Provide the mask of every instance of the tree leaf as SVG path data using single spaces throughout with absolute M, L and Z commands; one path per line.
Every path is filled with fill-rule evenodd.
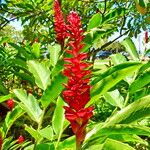
M 96 13 L 96 14 L 92 16 L 93 17 L 89 20 L 89 24 L 87 30 L 89 30 L 99 26 L 100 25 L 102 21 L 102 17 L 100 13 Z
M 26 112 L 30 117 L 30 118 L 38 123 L 39 123 L 41 117 L 42 111 L 39 106 L 38 102 L 33 95 L 29 94 L 28 96 L 27 93 L 23 90 L 19 89 L 15 89 L 14 92 L 14 93 L 16 96 L 22 103 L 19 104 Z
M 35 81 L 38 87 L 39 87 L 44 90 L 48 87 L 47 86 L 50 82 L 50 71 L 48 67 L 46 67 L 46 65 L 42 63 L 40 63 L 37 61 L 36 61 L 31 60 L 27 62 L 29 70 L 33 75 L 35 77 Z
M 121 95 L 117 89 L 116 90 L 109 92 L 105 93 L 104 96 L 104 97 L 106 101 L 107 102 L 114 106 L 121 108 L 123 108 L 124 100 L 124 99 Z
M 126 50 L 130 55 L 133 60 L 139 60 L 139 56 L 136 49 L 135 45 L 131 39 L 131 38 L 128 37 L 124 39 L 121 43 L 125 48 Z
M 62 73 L 59 73 L 58 75 L 54 77 L 51 83 L 48 87 L 43 94 L 41 98 L 41 102 L 44 108 L 46 108 L 51 102 L 55 102 L 54 100 L 58 97 L 64 88 L 65 87 L 61 84 L 66 83 L 67 79 Z

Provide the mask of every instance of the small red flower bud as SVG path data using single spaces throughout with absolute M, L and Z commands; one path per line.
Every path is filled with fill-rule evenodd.
M 7 107 L 11 110 L 13 109 L 14 105 L 14 99 L 11 98 L 7 100 L 6 103 Z
M 24 142 L 24 138 L 21 134 L 18 138 L 18 144 L 20 144 Z
M 33 92 L 32 89 L 27 89 L 27 93 L 30 94 L 34 93 Z

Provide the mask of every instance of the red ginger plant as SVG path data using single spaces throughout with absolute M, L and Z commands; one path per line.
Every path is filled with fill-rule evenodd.
M 2 137 L 1 132 L 0 134 L 0 150 L 2 149 L 3 140 Z
M 79 15 L 75 12 L 73 11 L 68 15 L 67 20 L 67 24 L 65 27 L 66 31 L 62 30 L 62 26 L 64 26 L 64 22 L 60 25 L 55 27 L 56 34 L 58 40 L 58 35 L 62 35 L 59 32 L 65 33 L 68 37 L 68 44 L 67 44 L 70 48 L 71 49 L 65 51 L 72 56 L 68 58 L 64 58 L 64 61 L 68 63 L 64 65 L 64 75 L 68 77 L 68 82 L 65 86 L 66 89 L 62 93 L 64 100 L 68 105 L 69 106 L 64 106 L 65 112 L 65 117 L 70 123 L 73 131 L 76 137 L 76 143 L 77 149 L 80 149 L 81 145 L 83 142 L 85 138 L 86 132 L 86 127 L 89 120 L 92 117 L 93 113 L 93 107 L 91 107 L 85 108 L 85 105 L 89 102 L 90 98 L 90 87 L 89 82 L 90 78 L 90 72 L 87 68 L 91 65 L 83 60 L 87 57 L 87 53 L 82 53 L 81 50 L 84 46 L 82 42 L 84 37 L 83 35 L 83 31 L 81 27 L 81 23 Z M 55 14 L 55 25 L 57 25 L 59 21 L 58 18 L 59 13 L 60 15 L 60 7 L 57 2 L 59 1 L 55 0 L 54 6 Z M 60 17 L 61 18 L 62 16 L 62 12 Z M 57 7 L 59 6 L 56 10 L 56 5 Z M 57 11 L 59 9 L 58 13 L 57 15 Z M 60 29 L 57 28 L 60 27 Z M 64 40 L 63 38 L 61 37 Z

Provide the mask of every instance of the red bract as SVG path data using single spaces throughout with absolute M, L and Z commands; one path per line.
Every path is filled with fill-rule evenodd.
M 66 33 L 66 27 L 63 16 L 60 6 L 58 0 L 55 0 L 54 3 L 54 23 L 55 29 L 54 27 L 56 34 L 56 38 L 59 43 L 60 41 L 60 43 L 63 47 L 64 43 L 64 39 L 65 39 L 67 34 Z
M 64 91 L 63 92 L 63 97 L 65 101 L 68 105 L 68 107 L 65 106 L 65 116 L 67 120 L 71 123 L 71 126 L 73 131 L 76 136 L 76 139 L 77 147 L 81 147 L 80 146 L 84 140 L 86 133 L 86 127 L 89 120 L 92 117 L 93 113 L 93 107 L 85 108 L 85 105 L 89 102 L 90 98 L 90 86 L 89 84 L 90 72 L 87 68 L 91 65 L 88 63 L 84 62 L 84 59 L 88 57 L 87 53 L 82 53 L 81 50 L 84 46 L 82 42 L 83 38 L 83 31 L 81 27 L 81 23 L 80 18 L 76 12 L 72 11 L 67 18 L 68 25 L 67 26 L 68 38 L 69 44 L 67 45 L 71 48 L 70 49 L 65 51 L 72 56 L 68 57 L 70 58 L 65 58 L 64 61 L 68 63 L 64 65 L 64 75 L 68 77 L 68 81 L 67 85 L 65 85 L 66 90 Z
M 6 102 L 7 106 L 11 111 L 13 109 L 14 105 L 14 99 L 10 98 L 12 99 L 8 99 Z
M 2 149 L 3 140 L 1 134 L 0 135 L 0 150 Z
M 18 144 L 20 144 L 24 142 L 24 138 L 21 134 L 18 138 Z

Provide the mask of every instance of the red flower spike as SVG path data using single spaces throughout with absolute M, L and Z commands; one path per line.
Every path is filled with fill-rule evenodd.
M 2 146 L 3 142 L 2 135 L 0 133 L 0 150 L 2 150 Z
M 24 138 L 21 134 L 18 138 L 18 144 L 20 144 L 24 142 Z
M 145 43 L 148 43 L 148 39 L 149 39 L 148 35 L 148 31 L 146 31 L 145 34 Z
M 64 107 L 65 111 L 65 115 L 66 119 L 70 122 L 72 129 L 76 137 L 77 148 L 80 148 L 81 145 L 84 140 L 86 133 L 86 127 L 89 120 L 92 117 L 93 113 L 93 107 L 91 107 L 85 108 L 85 105 L 89 102 L 90 98 L 90 88 L 91 88 L 88 84 L 90 79 L 88 78 L 91 76 L 89 71 L 88 68 L 90 64 L 83 61 L 88 57 L 87 53 L 82 53 L 80 52 L 84 46 L 82 42 L 84 37 L 83 34 L 83 29 L 81 28 L 81 24 L 80 17 L 77 13 L 73 11 L 68 15 L 67 20 L 67 25 L 64 21 L 63 14 L 60 7 L 58 0 L 54 0 L 54 21 L 56 36 L 56 38 L 61 45 L 62 46 L 64 46 L 64 41 L 66 37 L 68 38 L 68 42 L 67 47 L 69 47 L 69 49 L 65 51 L 72 56 L 68 58 L 63 58 L 66 63 L 64 66 L 64 72 L 63 70 L 64 75 L 68 77 L 68 83 L 63 86 L 67 89 L 62 93 L 65 102 L 69 105 Z
M 12 99 L 8 99 L 6 102 L 7 107 L 11 110 L 13 109 L 14 105 L 14 99 L 10 98 Z
M 86 133 L 86 127 L 89 120 L 93 115 L 93 107 L 84 108 L 89 101 L 90 99 L 90 85 L 88 85 L 89 81 L 90 72 L 88 68 L 91 64 L 87 63 L 83 61 L 88 57 L 87 53 L 84 53 L 80 52 L 84 45 L 85 44 L 81 43 L 84 37 L 83 36 L 83 31 L 81 27 L 81 23 L 80 18 L 77 13 L 72 11 L 67 18 L 68 25 L 66 27 L 68 35 L 68 39 L 69 43 L 67 44 L 69 48 L 69 49 L 65 51 L 72 56 L 68 58 L 63 58 L 66 63 L 64 66 L 64 75 L 68 77 L 68 81 L 67 85 L 65 85 L 66 90 L 62 93 L 64 100 L 68 105 L 68 107 L 64 106 L 65 112 L 65 117 L 70 123 L 73 131 L 76 137 L 76 143 L 78 148 L 80 147 L 84 140 Z
M 54 23 L 55 29 L 54 27 L 56 34 L 56 38 L 58 42 L 61 42 L 59 43 L 63 46 L 64 45 L 64 41 L 67 35 L 66 29 L 66 25 L 64 21 L 63 14 L 60 7 L 58 0 L 55 0 L 54 3 Z

